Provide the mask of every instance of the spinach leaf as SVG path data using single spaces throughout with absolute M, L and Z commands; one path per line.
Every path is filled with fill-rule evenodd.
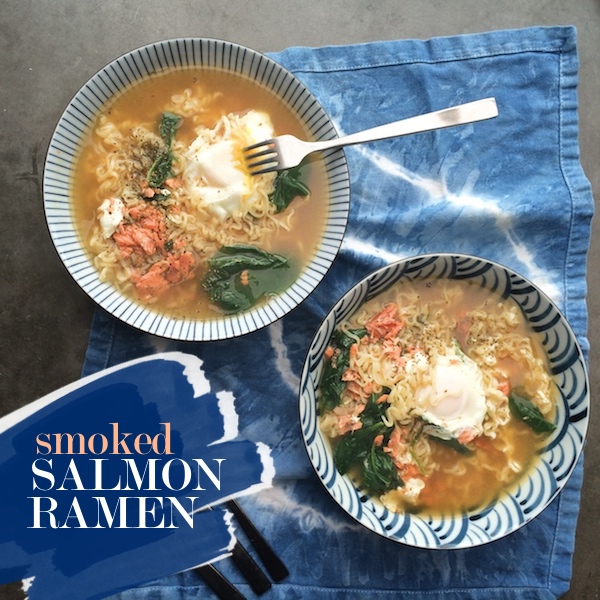
M 334 448 L 334 460 L 337 470 L 342 474 L 347 473 L 351 468 L 356 466 L 360 468 L 363 485 L 374 493 L 379 494 L 405 485 L 398 472 L 390 455 L 383 450 L 386 445 L 393 430 L 393 426 L 387 425 L 381 420 L 388 406 L 387 402 L 378 403 L 381 394 L 372 394 L 369 399 L 360 417 L 362 424 L 361 429 L 345 434 Z M 381 445 L 374 444 L 375 436 L 383 435 L 383 441 Z M 385 388 L 382 393 L 390 393 Z
M 447 438 L 449 439 L 438 438 L 434 436 L 430 436 L 430 438 L 440 444 L 445 445 L 449 447 L 457 452 L 466 456 L 473 454 L 473 450 L 466 446 L 462 444 L 455 438 Z
M 331 410 L 339 405 L 345 384 L 342 380 L 342 376 L 349 366 L 349 355 L 350 347 L 355 343 L 356 339 L 337 329 L 332 335 L 331 341 L 331 345 L 334 349 L 340 351 L 335 353 L 333 358 L 325 362 L 320 385 L 320 402 L 319 406 L 320 410 Z M 350 330 L 356 337 L 361 338 L 367 333 L 365 328 Z
M 347 333 L 341 330 L 335 330 L 332 336 L 332 341 L 335 346 L 348 350 L 355 343 L 357 338 L 360 339 L 365 336 L 367 332 L 366 328 L 358 328 L 354 329 L 350 329 Z
M 383 446 L 377 446 L 373 443 L 370 450 L 363 462 L 362 477 L 363 484 L 372 492 L 377 494 L 381 494 L 405 485 L 399 474 L 390 455 L 383 450 Z
M 509 395 L 509 407 L 512 414 L 519 419 L 528 425 L 537 433 L 548 433 L 556 430 L 556 425 L 545 418 L 537 406 L 531 402 L 528 398 L 514 392 Z
M 384 388 L 381 394 L 371 394 L 364 410 L 361 414 L 361 420 L 364 426 L 368 427 L 377 423 L 381 422 L 389 405 L 387 402 L 378 403 L 378 399 L 384 394 L 389 394 L 389 388 Z M 388 435 L 393 429 L 393 427 L 388 427 Z
M 147 179 L 149 187 L 154 188 L 159 188 L 164 184 L 165 180 L 174 176 L 172 165 L 174 158 L 171 147 L 177 128 L 181 125 L 182 117 L 168 112 L 163 112 L 159 126 L 159 132 L 163 141 L 165 148 L 158 154 L 148 172 Z
M 306 197 L 310 192 L 309 188 L 300 180 L 300 166 L 295 168 L 278 172 L 274 182 L 274 191 L 270 194 L 269 199 L 276 207 L 276 213 L 283 211 L 298 196 Z
M 362 427 L 355 431 L 345 434 L 334 449 L 334 461 L 340 473 L 344 474 L 353 466 L 361 463 L 367 456 L 371 449 L 374 438 L 378 435 L 384 435 L 384 446 L 394 428 L 385 424 L 381 419 L 389 405 L 385 402 L 378 404 L 377 401 L 381 394 L 371 394 L 366 406 L 360 416 Z
M 422 433 L 425 433 L 431 440 L 447 446 L 464 455 L 470 455 L 474 453 L 470 448 L 462 444 L 448 431 L 442 427 L 430 423 L 426 423 L 422 429 Z
M 173 154 L 169 151 L 163 151 L 156 158 L 147 175 L 148 186 L 151 188 L 159 188 L 164 184 L 165 180 L 174 176 L 172 169 Z
M 320 384 L 320 393 L 319 412 L 330 411 L 341 403 L 341 396 L 346 383 L 342 381 L 341 376 L 344 370 L 342 362 L 339 357 L 333 360 L 329 360 L 325 362 Z
M 218 306 L 226 314 L 232 314 L 249 309 L 255 304 L 256 300 L 252 294 L 251 289 L 246 285 L 242 285 L 239 277 L 227 280 L 215 279 L 216 280 L 205 279 L 205 287 L 210 284 L 209 296 L 211 302 Z
M 203 288 L 207 293 L 211 302 L 216 305 L 226 314 L 231 314 L 251 308 L 266 291 L 273 292 L 277 290 L 266 288 L 277 285 L 272 281 L 272 271 L 289 267 L 288 259 L 280 255 L 270 253 L 254 246 L 243 244 L 222 247 L 208 262 L 209 269 L 202 283 Z M 261 271 L 265 276 L 258 275 Z
M 247 269 L 256 269 L 275 268 L 287 266 L 288 259 L 280 255 L 270 253 L 264 250 L 254 246 L 245 244 L 235 244 L 230 246 L 223 246 L 209 261 L 209 269 L 214 272 L 229 276 L 240 272 Z
M 386 433 L 387 427 L 383 422 L 379 422 L 367 427 L 363 427 L 355 431 L 345 434 L 334 448 L 333 456 L 336 467 L 341 474 L 346 474 L 351 467 L 361 464 L 371 450 L 374 438 L 378 435 Z

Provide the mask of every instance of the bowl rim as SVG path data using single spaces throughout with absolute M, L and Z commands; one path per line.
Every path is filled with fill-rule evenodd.
M 339 296 L 320 322 L 311 339 L 303 363 L 299 385 L 299 422 L 303 444 L 313 471 L 320 483 L 339 507 L 349 516 L 368 531 L 406 546 L 430 550 L 452 550 L 473 548 L 499 540 L 517 531 L 541 514 L 556 498 L 566 485 L 581 458 L 589 424 L 590 400 L 590 386 L 587 358 L 572 327 L 559 307 L 541 288 L 512 268 L 496 261 L 475 255 L 456 252 L 431 252 L 407 256 L 373 269 Z M 369 283 L 403 265 L 409 265 L 420 261 L 426 264 L 436 260 L 473 261 L 507 273 L 507 277 L 516 279 L 536 293 L 554 312 L 574 350 L 583 379 L 582 410 L 577 422 L 575 448 L 566 473 L 562 473 L 560 480 L 553 480 L 554 487 L 541 504 L 511 523 L 507 528 L 495 523 L 498 530 L 488 537 L 462 536 L 459 542 L 453 541 L 453 536 L 462 535 L 471 524 L 481 518 L 487 519 L 490 513 L 513 497 L 514 491 L 534 476 L 531 470 L 488 506 L 451 516 L 400 514 L 403 521 L 398 528 L 390 526 L 395 517 L 377 500 L 373 501 L 367 491 L 356 487 L 348 475 L 340 475 L 336 470 L 328 443 L 321 434 L 318 422 L 317 397 L 318 378 L 312 390 L 307 390 L 311 377 L 323 361 L 323 347 L 320 352 L 314 352 L 316 343 L 327 343 L 333 330 L 341 319 L 336 318 L 336 312 L 344 311 L 343 318 L 348 318 L 365 302 L 377 296 L 397 283 L 402 277 L 403 271 L 373 293 L 360 295 L 352 310 L 347 311 L 348 301 L 363 288 L 368 289 Z M 428 521 L 427 527 L 441 531 L 443 535 L 417 536 L 410 532 L 411 521 Z M 314 440 L 320 438 L 326 447 L 326 457 L 331 462 L 327 465 L 322 463 L 324 456 L 312 454 Z M 310 402 L 311 414 L 316 415 L 316 422 L 310 430 L 306 429 L 305 405 Z M 350 504 L 345 506 L 339 495 L 351 490 L 355 497 L 350 497 Z M 565 428 L 572 427 L 569 416 L 571 406 L 566 405 Z M 343 487 L 334 488 L 330 483 L 344 481 Z M 332 328 L 323 336 L 323 331 L 332 319 Z M 540 450 L 539 464 L 543 462 L 545 453 Z M 521 510 L 517 502 L 510 509 Z M 523 305 L 513 298 L 523 313 Z M 314 398 L 307 398 L 308 393 L 314 393 Z M 547 354 L 546 344 L 542 345 Z M 452 278 L 445 275 L 439 278 Z
M 282 318 L 303 302 L 321 282 L 339 252 L 348 225 L 350 194 L 350 177 L 343 147 L 324 154 L 326 184 L 329 189 L 329 207 L 324 219 L 323 235 L 312 256 L 289 287 L 269 300 L 240 313 L 217 316 L 213 319 L 186 319 L 165 315 L 121 294 L 109 283 L 101 282 L 79 235 L 69 205 L 72 192 L 72 177 L 81 148 L 80 140 L 91 127 L 100 110 L 117 96 L 144 80 L 172 70 L 199 67 L 227 69 L 242 76 L 251 77 L 248 73 L 259 73 L 261 78 L 257 83 L 279 97 L 309 131 L 318 126 L 320 139 L 338 138 L 338 133 L 328 113 L 306 85 L 284 66 L 265 54 L 235 42 L 211 37 L 188 36 L 163 39 L 134 48 L 121 54 L 96 71 L 72 96 L 55 123 L 45 155 L 42 179 L 42 197 L 46 227 L 54 249 L 64 267 L 80 289 L 98 306 L 121 321 L 143 332 L 169 339 L 184 341 L 215 341 L 236 338 L 261 329 Z M 296 102 L 310 100 L 306 114 L 301 114 L 290 100 L 292 91 L 284 90 L 290 97 L 282 96 L 282 86 L 291 81 L 295 86 Z M 118 68 L 120 76 L 113 93 L 98 97 L 96 87 L 105 92 L 105 77 L 112 86 L 110 74 Z M 71 157 L 61 158 L 65 148 L 71 150 Z M 65 142 L 73 127 L 80 128 Z M 77 105 L 90 102 L 85 111 Z M 62 199 L 65 206 L 57 207 Z M 175 48 L 180 55 L 174 58 Z M 157 58 L 165 62 L 153 63 Z M 191 61 L 187 53 L 191 49 Z

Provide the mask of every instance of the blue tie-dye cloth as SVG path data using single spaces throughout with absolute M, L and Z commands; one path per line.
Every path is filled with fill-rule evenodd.
M 371 533 L 345 515 L 317 480 L 305 452 L 298 422 L 298 383 L 305 354 L 317 325 L 343 292 L 373 269 L 400 257 L 439 251 L 475 254 L 507 265 L 539 284 L 566 314 L 587 356 L 586 262 L 593 205 L 590 187 L 580 167 L 578 144 L 576 31 L 572 28 L 558 27 L 503 31 L 422 41 L 408 40 L 322 48 L 291 48 L 271 56 L 299 77 L 323 104 L 341 135 L 416 114 L 490 96 L 497 98 L 500 116 L 488 127 L 466 126 L 345 149 L 351 177 L 351 215 L 339 257 L 317 290 L 287 317 L 265 329 L 233 341 L 202 343 L 175 343 L 135 331 L 99 310 L 95 314 L 84 370 L 85 375 L 124 361 L 160 351 L 179 350 L 200 356 L 214 390 L 232 390 L 240 418 L 240 436 L 265 443 L 272 449 L 276 470 L 273 489 L 243 498 L 240 502 L 289 567 L 290 577 L 272 587 L 264 598 L 340 600 L 350 598 L 557 598 L 569 588 L 583 466 L 579 464 L 563 492 L 537 519 L 504 539 L 470 550 L 429 551 L 403 546 Z M 114 596 L 123 600 L 183 600 L 214 597 L 194 572 L 187 572 Z M 249 599 L 255 595 L 227 558 L 218 565 Z

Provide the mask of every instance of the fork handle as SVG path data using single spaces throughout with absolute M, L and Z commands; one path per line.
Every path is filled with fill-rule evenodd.
M 314 146 L 321 150 L 385 139 L 480 121 L 498 116 L 498 111 L 495 98 L 491 97 L 476 101 L 404 119 L 365 130 L 336 139 L 316 142 Z

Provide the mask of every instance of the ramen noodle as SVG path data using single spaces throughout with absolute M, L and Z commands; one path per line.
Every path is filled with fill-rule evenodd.
M 251 176 L 244 165 L 242 148 L 284 132 L 306 137 L 299 120 L 271 93 L 242 76 L 215 70 L 186 69 L 148 78 L 121 95 L 100 113 L 77 167 L 73 191 L 76 219 L 85 245 L 102 281 L 109 282 L 123 293 L 150 308 L 174 317 L 210 319 L 217 313 L 241 311 L 270 294 L 281 292 L 292 283 L 316 251 L 325 220 L 324 164 L 318 160 L 286 173 Z
M 349 474 L 393 511 L 454 513 L 479 508 L 495 500 L 530 468 L 545 434 L 552 431 L 556 391 L 541 344 L 527 324 L 517 304 L 467 282 L 441 279 L 399 283 L 365 304 L 352 317 L 338 326 L 326 351 L 319 400 L 321 430 L 331 441 L 338 471 Z

